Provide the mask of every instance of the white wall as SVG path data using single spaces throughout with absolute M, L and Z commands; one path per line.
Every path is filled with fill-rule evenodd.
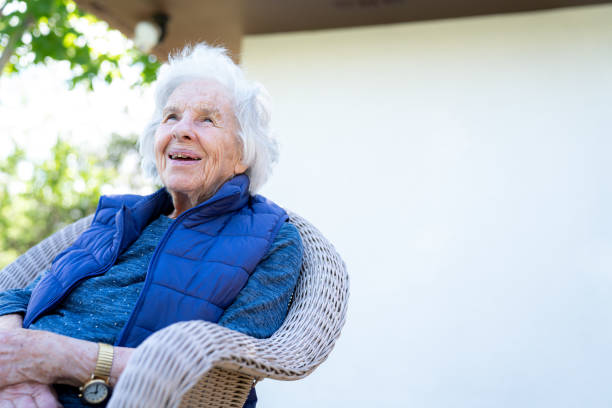
M 267 380 L 258 386 L 262 407 L 392 407 L 608 407 L 612 405 L 612 216 L 612 160 L 612 6 L 334 31 L 250 37 L 245 40 L 242 60 L 251 77 L 262 81 L 275 99 L 275 123 L 283 144 L 281 161 L 264 194 L 312 220 L 335 244 L 348 265 L 352 281 L 349 317 L 342 336 L 328 361 L 304 381 L 285 383 Z

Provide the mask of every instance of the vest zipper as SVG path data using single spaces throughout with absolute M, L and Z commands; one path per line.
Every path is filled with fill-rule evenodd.
M 130 331 L 135 321 L 135 316 L 137 316 L 137 311 L 140 311 L 144 298 L 144 294 L 147 292 L 152 280 L 150 273 L 153 269 L 154 264 L 156 264 L 160 250 L 165 244 L 167 240 L 178 224 L 179 219 L 186 213 L 183 213 L 173 222 L 165 233 L 155 250 L 147 269 L 145 277 L 145 281 L 135 306 L 132 311 L 128 320 L 115 343 L 115 346 L 122 346 L 126 340 L 127 335 Z
M 115 346 L 124 346 L 128 336 L 133 326 L 144 301 L 145 296 L 151 283 L 152 277 L 151 270 L 152 272 L 158 260 L 160 251 L 165 245 L 171 234 L 184 218 L 204 206 L 207 206 L 227 197 L 232 194 L 230 194 L 218 197 L 210 202 L 206 201 L 184 212 L 178 216 L 170 226 L 162 238 L 155 250 L 148 267 L 144 284 L 137 301 L 128 320 L 115 343 Z

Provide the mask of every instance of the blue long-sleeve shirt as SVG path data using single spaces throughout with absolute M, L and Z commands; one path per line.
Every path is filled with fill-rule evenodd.
M 129 318 L 143 286 L 149 262 L 158 243 L 173 220 L 163 215 L 146 227 L 142 234 L 117 260 L 116 264 L 103 275 L 90 278 L 80 283 L 58 307 L 39 318 L 29 328 L 38 330 L 44 330 L 84 340 L 114 344 L 121 330 Z M 290 223 L 285 223 L 281 228 L 268 253 L 260 262 L 232 305 L 227 308 L 217 324 L 259 338 L 269 337 L 278 329 L 284 320 L 292 293 L 298 278 L 302 260 L 302 242 L 296 227 Z M 15 289 L 0 293 L 0 316 L 13 313 L 25 313 L 30 296 L 39 278 L 22 289 Z M 81 406 L 73 387 L 57 387 L 60 400 L 64 406 Z

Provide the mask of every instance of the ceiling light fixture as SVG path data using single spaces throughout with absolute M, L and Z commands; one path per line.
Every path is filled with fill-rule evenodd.
M 169 18 L 167 14 L 162 13 L 158 13 L 152 16 L 152 21 L 140 21 L 136 26 L 134 32 L 134 45 L 139 49 L 145 53 L 149 53 L 155 46 L 162 42 L 166 35 L 166 28 Z

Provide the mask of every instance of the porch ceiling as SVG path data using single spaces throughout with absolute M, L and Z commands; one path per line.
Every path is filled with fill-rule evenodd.
M 169 17 L 165 39 L 152 52 L 163 60 L 171 50 L 183 47 L 186 43 L 204 40 L 210 43 L 225 44 L 235 55 L 239 54 L 242 35 L 273 33 L 383 24 L 536 10 L 594 4 L 607 3 L 612 0 L 76 0 L 79 6 L 109 23 L 129 37 L 133 36 L 134 27 L 139 21 L 150 20 L 155 13 L 166 13 Z

